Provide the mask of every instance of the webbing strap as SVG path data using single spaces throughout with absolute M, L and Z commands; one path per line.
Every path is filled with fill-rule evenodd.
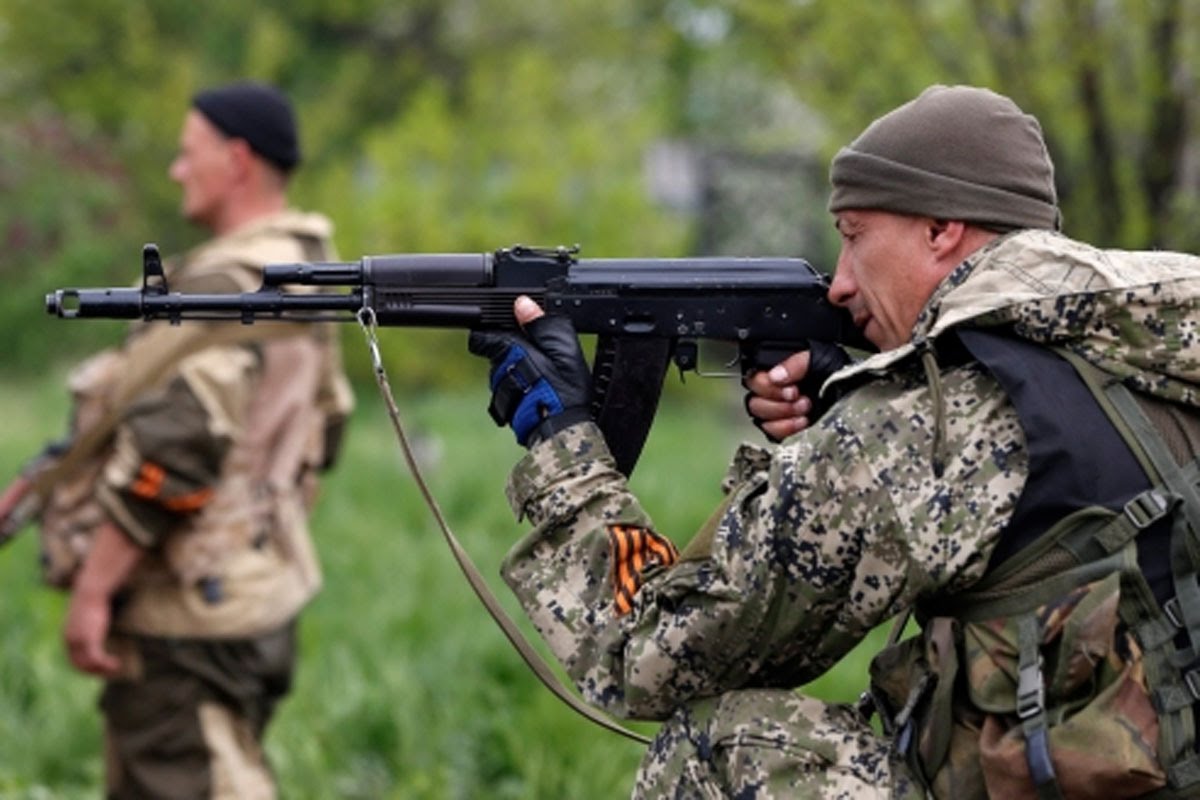
M 1172 786 L 1185 787 L 1200 782 L 1200 755 L 1193 754 L 1188 758 L 1177 761 L 1166 769 L 1169 781 Z
M 1149 528 L 1174 510 L 1179 500 L 1156 488 L 1151 488 L 1140 493 L 1128 501 L 1119 515 L 1109 524 L 1094 535 L 1094 540 L 1108 552 L 1113 552 L 1128 545 L 1141 531 Z M 1130 621 L 1137 639 L 1145 650 L 1156 650 L 1172 641 L 1180 625 L 1172 619 L 1169 604 L 1166 614 L 1162 613 L 1155 602 L 1138 594 L 1135 618 Z
M 171 368 L 185 358 L 207 348 L 237 344 L 245 344 L 307 333 L 302 324 L 267 321 L 256 325 L 214 326 L 203 336 L 184 337 L 140 363 L 129 364 L 121 382 L 116 388 L 109 409 L 97 423 L 76 434 L 65 453 L 31 477 L 34 491 L 44 498 L 58 481 L 67 479 L 91 457 L 105 447 L 132 400 L 174 373 Z
M 1195 751 L 1195 705 L 1200 698 L 1200 673 L 1187 669 L 1200 653 L 1200 583 L 1197 579 L 1197 567 L 1200 563 L 1200 496 L 1197 492 L 1197 482 L 1200 478 L 1200 459 L 1180 468 L 1155 428 L 1144 414 L 1130 390 L 1115 380 L 1103 387 L 1105 396 L 1128 427 L 1166 489 L 1175 514 L 1170 537 L 1170 556 L 1174 597 L 1169 600 L 1156 623 L 1142 623 L 1138 628 L 1146 654 L 1148 677 L 1158 677 L 1153 694 L 1155 704 L 1159 710 L 1162 740 L 1167 756 L 1164 760 L 1171 786 L 1185 788 L 1200 782 L 1200 761 Z M 1174 634 L 1164 628 L 1164 619 L 1173 629 L 1186 631 L 1188 647 L 1171 651 Z
M 1197 580 L 1196 569 L 1200 559 L 1200 495 L 1195 487 L 1200 477 L 1200 462 L 1194 461 L 1182 469 L 1177 465 L 1151 423 L 1142 412 L 1131 392 L 1121 384 L 1115 382 L 1106 387 L 1106 393 L 1116 408 L 1133 430 L 1166 487 L 1182 506 L 1182 513 L 1176 516 L 1171 537 L 1171 560 L 1178 611 L 1183 628 L 1187 632 L 1192 651 L 1200 651 L 1200 584 Z
M 1173 713 L 1192 705 L 1197 699 L 1184 683 L 1173 683 L 1159 686 L 1154 693 L 1155 703 L 1159 711 L 1163 713 Z
M 1144 619 L 1136 623 L 1135 634 L 1144 650 L 1154 650 L 1172 641 L 1180 628 L 1164 615 L 1160 615 Z
M 645 745 L 650 743 L 649 738 L 628 729 L 589 706 L 566 689 L 551 668 L 526 638 L 505 611 L 451 528 L 426 482 L 415 458 L 400 418 L 400 413 L 384 367 L 376 333 L 376 321 L 371 308 L 363 308 L 358 315 L 358 320 L 366 338 L 375 378 L 408 468 L 425 502 L 435 519 L 460 569 L 476 595 L 529 668 L 550 691 L 573 710 L 603 728 Z
M 1025 756 L 1038 798 L 1042 800 L 1062 800 L 1062 794 L 1049 750 L 1046 714 L 1045 683 L 1039 646 L 1041 637 L 1040 627 L 1036 616 L 1031 612 L 1018 618 L 1018 679 L 1016 712 L 1020 719 L 1025 739 Z
M 1195 461 L 1180 469 L 1155 425 L 1149 420 L 1131 391 L 1110 373 L 1104 372 L 1073 352 L 1058 347 L 1057 351 L 1076 369 L 1130 447 L 1160 496 L 1142 494 L 1126 505 L 1124 516 L 1134 522 L 1145 519 L 1149 525 L 1164 513 L 1174 513 L 1170 535 L 1170 558 L 1174 595 L 1163 607 L 1151 597 L 1144 581 L 1135 581 L 1122 596 L 1122 617 L 1128 621 L 1143 648 L 1146 674 L 1160 722 L 1160 762 L 1164 765 L 1171 788 L 1188 789 L 1200 782 L 1200 758 L 1195 751 L 1195 712 L 1200 686 L 1195 672 L 1189 682 L 1184 672 L 1197 655 L 1197 635 L 1200 631 L 1200 591 L 1195 574 L 1200 552 L 1195 537 L 1199 532 L 1200 500 L 1195 489 L 1200 472 Z M 1178 651 L 1173 643 L 1180 630 L 1187 630 L 1190 645 Z

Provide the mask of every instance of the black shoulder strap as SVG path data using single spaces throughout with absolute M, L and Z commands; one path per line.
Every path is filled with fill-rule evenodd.
M 1076 369 L 1052 349 L 998 330 L 964 329 L 958 333 L 962 345 L 994 376 L 1014 406 L 1025 434 L 1029 462 L 1028 477 L 1011 520 L 991 558 L 993 567 L 1029 546 L 1063 518 L 1084 508 L 1100 507 L 1119 512 L 1133 498 L 1152 484 L 1138 459 Z M 1162 573 L 1169 573 L 1169 565 L 1162 559 Z

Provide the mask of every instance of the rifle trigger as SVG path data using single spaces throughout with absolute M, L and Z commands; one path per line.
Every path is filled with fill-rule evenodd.
M 690 371 L 697 371 L 699 361 L 699 346 L 694 340 L 676 341 L 672 356 L 675 364 L 679 370 L 681 382 L 685 382 L 685 372 Z

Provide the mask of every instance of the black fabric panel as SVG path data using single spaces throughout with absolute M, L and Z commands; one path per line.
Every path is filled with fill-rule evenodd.
M 1049 349 L 1014 336 L 973 329 L 958 332 L 962 345 L 997 379 L 1015 407 L 1026 436 L 1031 471 L 1012 518 L 991 558 L 992 568 L 1030 544 L 1068 513 L 1093 505 L 1119 511 L 1128 500 L 1151 485 L 1132 452 L 1072 365 Z M 1169 556 L 1169 521 L 1161 522 L 1139 535 L 1138 557 L 1149 584 L 1160 604 L 1172 596 Z

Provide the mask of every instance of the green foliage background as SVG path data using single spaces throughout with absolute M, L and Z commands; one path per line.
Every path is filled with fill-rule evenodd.
M 326 586 L 302 617 L 300 665 L 294 690 L 269 731 L 267 745 L 284 797 L 296 799 L 474 800 L 482 798 L 599 800 L 629 795 L 642 747 L 596 727 L 565 707 L 538 683 L 469 590 L 403 466 L 379 398 L 365 393 L 340 466 L 326 481 L 313 525 Z M 99 717 L 94 708 L 99 683 L 69 670 L 60 641 L 64 597 L 38 585 L 36 538 L 31 531 L 0 553 L 0 584 L 6 588 L 0 620 L 0 799 L 96 798 L 102 779 Z M 502 498 L 503 472 L 519 453 L 509 431 L 462 421 L 478 421 L 488 398 L 478 389 L 400 394 L 404 419 L 438 503 L 502 604 L 546 657 L 550 658 L 497 576 L 496 564 L 522 532 Z M 698 403 L 692 385 L 668 398 L 632 483 L 662 529 L 682 544 L 707 516 L 728 455 L 739 439 L 756 435 L 741 413 L 737 387 L 729 384 Z M 6 377 L 0 408 L 6 435 L 0 439 L 0 469 L 9 474 L 42 439 L 55 434 L 65 405 L 56 374 L 34 378 Z M 809 688 L 815 695 L 851 702 L 862 689 L 868 655 L 881 644 L 879 631 L 834 672 Z M 655 726 L 643 723 L 629 726 L 650 736 Z
M 292 188 L 295 204 L 331 214 L 344 258 L 379 252 L 482 251 L 512 244 L 583 244 L 585 256 L 672 256 L 720 248 L 719 230 L 744 255 L 779 254 L 793 238 L 729 236 L 763 215 L 758 207 L 727 217 L 703 195 L 695 205 L 667 205 L 648 189 L 646 159 L 659 142 L 683 143 L 695 151 L 768 164 L 801 162 L 794 196 L 778 198 L 799 228 L 823 227 L 824 166 L 833 153 L 878 115 L 934 83 L 977 83 L 1007 93 L 1041 119 L 1053 154 L 1068 234 L 1107 246 L 1200 249 L 1199 3 L 1187 0 L 274 0 L 183 3 L 172 0 L 0 0 L 0 421 L 0 481 L 63 423 L 62 374 L 72 359 L 121 335 L 119 323 L 59 323 L 42 313 L 42 295 L 58 287 L 125 284 L 137 279 L 142 242 L 179 252 L 201 238 L 177 217 L 178 191 L 165 176 L 188 100 L 198 88 L 246 77 L 278 82 L 298 105 L 307 159 Z M 289 797 L 608 797 L 626 794 L 639 751 L 576 720 L 532 681 L 469 596 L 401 470 L 380 408 L 370 400 L 365 351 L 349 329 L 345 354 L 365 400 L 353 423 L 350 454 L 330 482 L 316 523 L 328 586 L 305 619 L 305 667 L 269 743 Z M 58 642 L 62 599 L 37 587 L 31 537 L 9 549 L 0 561 L 6 593 L 0 661 L 0 797 L 94 796 L 101 771 L 92 683 L 67 671 Z M 398 391 L 440 459 L 432 474 L 439 497 L 487 574 L 520 531 L 501 501 L 500 481 L 516 447 L 484 417 L 480 365 L 465 355 L 462 332 L 389 330 L 382 345 Z M 710 510 L 723 462 L 745 430 L 732 388 L 672 384 L 635 485 L 663 529 L 682 543 Z M 864 660 L 857 657 L 813 690 L 848 700 L 860 689 Z M 820 266 L 833 263 L 831 240 L 813 234 L 803 254 Z

